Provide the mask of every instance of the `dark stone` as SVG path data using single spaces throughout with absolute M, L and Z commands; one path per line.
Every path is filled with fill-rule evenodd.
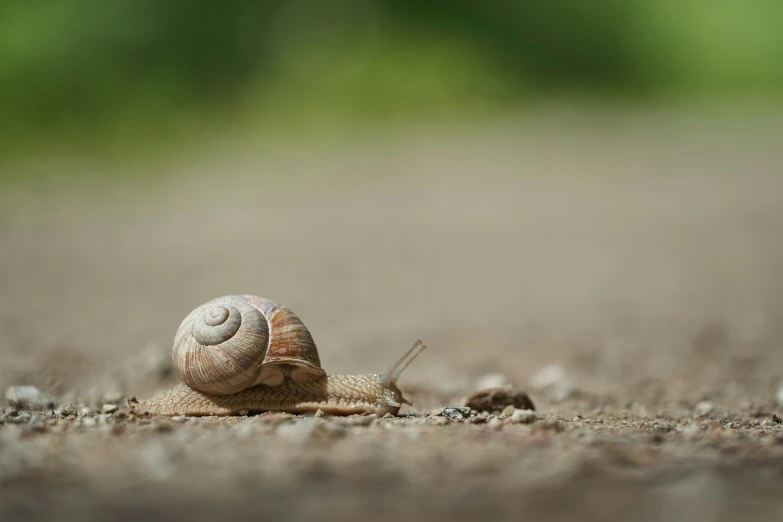
M 510 405 L 517 409 L 526 409 L 535 411 L 535 407 L 528 394 L 522 391 L 508 388 L 493 388 L 491 389 L 479 390 L 470 395 L 465 404 L 469 408 L 480 411 L 501 411 L 505 408 Z
M 443 416 L 455 419 L 463 419 L 468 418 L 471 408 L 462 408 L 448 407 L 443 409 L 442 414 Z

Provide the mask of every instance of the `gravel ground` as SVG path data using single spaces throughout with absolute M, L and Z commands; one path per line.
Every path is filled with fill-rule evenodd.
M 0 520 L 135 520 L 145 516 L 173 520 L 253 519 L 494 520 L 544 519 L 729 521 L 750 516 L 783 519 L 783 407 L 776 398 L 783 376 L 783 226 L 782 127 L 775 122 L 647 118 L 601 126 L 577 122 L 561 125 L 505 124 L 489 129 L 411 136 L 395 141 L 330 144 L 307 153 L 226 154 L 199 161 L 160 187 L 7 189 L 0 228 L 0 390 L 10 389 L 0 414 Z M 126 407 L 128 397 L 144 398 L 176 382 L 169 359 L 171 339 L 180 321 L 192 308 L 213 297 L 235 293 L 261 294 L 291 307 L 307 323 L 319 346 L 323 365 L 330 373 L 378 373 L 419 337 L 430 346 L 401 377 L 400 388 L 415 405 L 403 407 L 398 418 L 307 416 L 273 413 L 238 417 L 158 418 L 135 414 Z M 506 385 L 529 394 L 536 412 L 459 410 L 475 390 Z

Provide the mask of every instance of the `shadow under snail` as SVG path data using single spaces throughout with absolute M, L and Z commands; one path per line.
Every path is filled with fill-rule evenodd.
M 300 413 L 318 411 L 338 415 L 369 413 L 396 415 L 403 404 L 412 404 L 403 397 L 396 383 L 400 375 L 426 346 L 419 340 L 382 374 L 350 375 L 328 375 L 321 367 L 316 345 L 309 331 L 298 317 L 289 309 L 263 297 L 248 295 L 238 295 L 216 298 L 193 310 L 182 322 L 175 336 L 172 352 L 174 368 L 183 382 L 149 399 L 131 402 L 132 409 L 157 415 L 230 415 L 242 412 L 277 411 Z

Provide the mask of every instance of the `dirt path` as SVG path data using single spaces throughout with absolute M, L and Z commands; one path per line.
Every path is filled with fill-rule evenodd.
M 338 518 L 491 520 L 549 519 L 718 521 L 750 516 L 783 517 L 783 425 L 774 421 L 775 391 L 783 375 L 783 157 L 778 136 L 760 128 L 674 125 L 658 121 L 594 130 L 576 127 L 565 133 L 506 126 L 466 135 L 414 138 L 386 145 L 357 145 L 301 156 L 205 162 L 157 192 L 110 192 L 41 199 L 28 194 L 24 210 L 0 229 L 0 388 L 31 383 L 58 401 L 97 408 L 126 395 L 146 396 L 175 382 L 168 368 L 169 344 L 179 322 L 192 307 L 219 295 L 243 292 L 267 296 L 293 308 L 313 331 L 328 372 L 379 372 L 414 339 L 423 338 L 431 348 L 405 373 L 400 384 L 415 404 L 401 419 L 320 419 L 265 415 L 244 418 L 159 421 L 118 414 L 18 420 L 6 409 L 0 428 L 0 519 L 137 519 L 144 514 L 191 521 L 231 515 L 232 520 Z M 437 414 L 443 406 L 460 406 L 482 376 L 496 371 L 530 392 L 538 411 L 534 424 L 510 424 L 490 417 L 455 420 Z M 574 391 L 564 400 L 529 385 L 531 377 L 547 364 L 561 364 Z

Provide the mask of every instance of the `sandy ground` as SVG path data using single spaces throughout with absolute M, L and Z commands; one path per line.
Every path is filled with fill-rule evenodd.
M 0 230 L 0 389 L 32 384 L 53 398 L 55 412 L 29 413 L 5 404 L 0 416 L 0 520 L 210 520 L 341 519 L 560 520 L 725 521 L 752 516 L 783 519 L 783 426 L 774 394 L 783 375 L 783 128 L 775 122 L 648 118 L 595 126 L 594 122 L 507 123 L 488 129 L 427 134 L 270 153 L 229 153 L 194 162 L 163 186 L 99 189 L 7 190 Z M 403 407 L 400 418 L 320 418 L 273 414 L 228 418 L 160 419 L 100 411 L 103 405 L 149 395 L 176 382 L 169 363 L 170 342 L 181 318 L 204 300 L 231 293 L 256 293 L 288 305 L 306 322 L 319 345 L 323 366 L 331 373 L 380 372 L 417 338 L 430 345 L 399 382 L 414 407 Z M 499 373 L 532 396 L 537 412 L 532 424 L 474 411 L 465 419 L 443 416 L 442 407 L 461 406 L 487 373 Z M 536 374 L 552 363 L 564 371 L 551 387 L 536 386 Z

